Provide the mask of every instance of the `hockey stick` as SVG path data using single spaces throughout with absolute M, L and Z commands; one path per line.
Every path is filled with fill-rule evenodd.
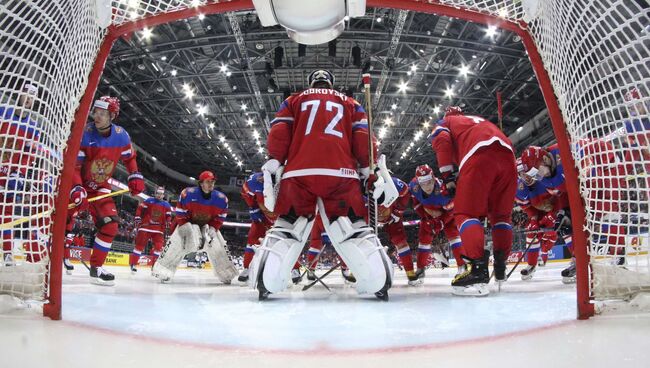
M 318 276 L 316 280 L 307 285 L 303 287 L 302 291 L 305 291 L 311 288 L 312 287 L 321 280 L 326 277 L 335 270 L 341 266 L 341 262 L 339 262 L 335 265 L 329 270 L 319 278 Z
M 10 229 L 18 225 L 37 219 L 51 215 L 54 209 L 55 208 L 50 209 L 33 215 L 28 216 L 6 223 L 0 225 L 0 230 Z M 129 189 L 122 189 L 117 191 L 101 195 L 88 199 L 88 202 L 92 202 L 97 201 L 102 199 L 119 195 L 123 194 L 129 191 Z M 75 204 L 70 204 L 67 209 L 71 209 L 75 208 Z
M 315 266 L 318 262 L 318 260 L 323 252 L 327 245 L 325 244 L 316 257 L 313 259 L 311 263 L 307 265 L 303 265 L 307 269 L 300 275 L 301 279 L 313 268 L 311 267 L 315 268 Z M 327 285 L 323 282 L 321 278 L 319 278 L 313 271 L 313 275 L 316 279 L 315 282 L 320 282 L 327 290 L 331 292 L 331 290 L 328 285 Z
M 368 126 L 368 138 L 369 160 L 369 175 L 375 175 L 374 153 L 373 146 L 372 114 L 372 109 L 370 87 L 371 82 L 369 73 L 364 73 L 362 77 L 364 88 L 366 109 Z M 368 224 L 377 234 L 377 215 L 376 211 L 377 203 L 373 196 L 373 190 L 371 185 L 366 190 L 368 205 L 368 217 L 369 215 Z
M 522 253 L 522 254 L 511 270 L 506 276 L 506 280 L 510 279 L 509 278 L 516 269 L 521 262 L 528 251 L 537 238 L 537 234 L 535 237 L 531 238 L 531 240 L 528 244 L 526 248 Z M 538 233 L 539 235 L 539 230 Z

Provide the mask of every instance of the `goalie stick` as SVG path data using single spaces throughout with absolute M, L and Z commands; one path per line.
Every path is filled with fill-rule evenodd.
M 375 175 L 375 169 L 373 143 L 372 116 L 372 109 L 370 88 L 371 80 L 369 72 L 362 75 L 363 84 L 364 84 L 365 99 L 368 127 L 368 138 L 369 160 L 369 178 L 366 180 L 370 180 L 370 176 Z M 368 204 L 368 222 L 370 227 L 377 233 L 377 215 L 376 211 L 377 203 L 373 196 L 373 189 L 371 185 L 364 189 L 366 189 Z

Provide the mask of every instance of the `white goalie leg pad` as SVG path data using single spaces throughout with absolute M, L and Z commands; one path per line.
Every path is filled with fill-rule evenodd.
M 277 293 L 285 290 L 291 281 L 291 271 L 301 252 L 310 234 L 313 222 L 304 217 L 299 217 L 293 224 L 281 218 L 277 219 L 273 227 L 267 233 L 261 245 L 256 251 L 250 267 L 250 275 L 249 280 L 250 284 L 253 288 L 257 288 L 260 270 L 262 271 L 261 278 L 265 289 L 272 293 Z
M 164 281 L 170 280 L 174 275 L 178 265 L 186 254 L 193 252 L 199 249 L 202 240 L 201 231 L 198 225 L 187 223 L 176 228 L 169 238 L 161 254 L 154 265 L 152 271 L 152 275 Z
M 228 246 L 220 231 L 216 230 L 208 225 L 204 225 L 204 249 L 206 252 L 212 268 L 213 273 L 222 283 L 230 284 L 233 278 L 237 277 L 238 273 L 237 269 L 233 263 L 228 250 Z
M 359 220 L 354 223 L 347 217 L 340 217 L 329 225 L 325 223 L 330 221 L 323 220 L 325 228 L 335 249 L 353 273 L 356 279 L 356 289 L 359 294 L 374 293 L 392 285 L 394 269 L 390 260 L 379 240 L 372 230 L 363 220 Z

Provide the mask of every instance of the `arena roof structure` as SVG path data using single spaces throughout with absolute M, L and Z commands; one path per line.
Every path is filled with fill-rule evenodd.
M 281 26 L 263 28 L 254 12 L 240 12 L 196 17 L 146 29 L 116 43 L 107 62 L 98 93 L 118 96 L 122 102 L 122 111 L 118 123 L 126 127 L 135 143 L 169 167 L 189 176 L 209 167 L 222 175 L 241 175 L 258 170 L 265 160 L 265 143 L 268 132 L 268 123 L 284 98 L 305 88 L 307 75 L 316 68 L 328 68 L 336 77 L 336 88 L 365 104 L 361 75 L 369 71 L 373 77 L 372 98 L 374 131 L 380 142 L 380 152 L 387 155 L 389 167 L 400 177 L 409 180 L 416 165 L 423 163 L 435 164 L 435 158 L 426 138 L 435 122 L 441 118 L 445 107 L 451 104 L 461 106 L 466 113 L 483 116 L 499 125 L 497 93 L 502 95 L 502 128 L 508 136 L 545 110 L 544 101 L 520 38 L 513 33 L 449 17 L 398 10 L 370 8 L 364 17 L 349 19 L 342 35 L 329 43 L 313 46 L 301 45 L 291 41 Z M 538 132 L 525 131 L 529 139 Z

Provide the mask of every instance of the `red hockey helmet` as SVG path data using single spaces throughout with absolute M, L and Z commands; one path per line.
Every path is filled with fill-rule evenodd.
M 94 107 L 106 110 L 115 115 L 111 118 L 114 119 L 119 115 L 120 105 L 119 99 L 116 97 L 107 96 L 103 96 L 94 102 Z
M 445 110 L 445 116 L 462 115 L 463 113 L 462 109 L 460 107 L 456 106 L 448 106 Z
M 416 169 L 416 176 L 418 183 L 422 183 L 427 182 L 434 179 L 433 172 L 431 168 L 428 164 L 422 164 L 424 165 L 419 165 Z
M 204 171 L 199 175 L 199 182 L 202 182 L 206 180 L 216 180 L 216 178 L 214 174 L 210 171 L 206 171 L 208 170 Z
M 635 100 L 640 99 L 640 94 L 637 88 L 635 87 L 634 87 L 627 92 L 624 97 L 625 99 L 625 101 L 629 102 Z
M 521 156 L 521 162 L 523 169 L 523 173 L 528 173 L 533 169 L 538 169 L 543 162 L 543 158 L 549 154 L 545 149 L 537 146 L 530 146 L 524 150 Z

